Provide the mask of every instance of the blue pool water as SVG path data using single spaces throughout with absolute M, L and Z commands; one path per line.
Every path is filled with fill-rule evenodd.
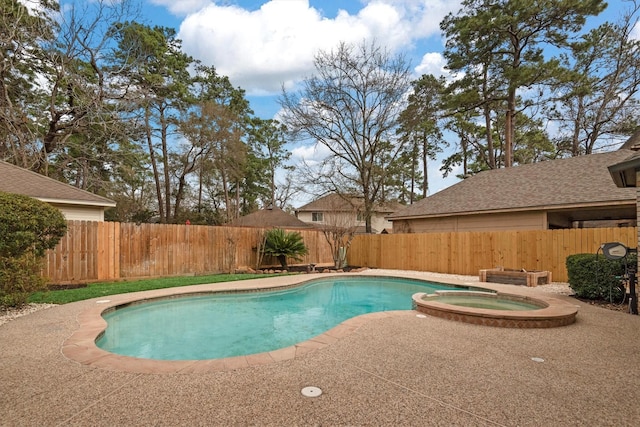
M 408 279 L 367 277 L 343 277 L 322 279 L 297 287 L 274 291 L 189 296 L 158 300 L 124 307 L 104 314 L 108 327 L 96 343 L 100 348 L 113 353 L 134 357 L 164 360 L 196 360 L 220 358 L 265 352 L 293 345 L 318 335 L 353 317 L 367 313 L 392 310 L 408 310 L 412 308 L 412 294 L 419 292 L 432 293 L 437 290 L 462 288 Z

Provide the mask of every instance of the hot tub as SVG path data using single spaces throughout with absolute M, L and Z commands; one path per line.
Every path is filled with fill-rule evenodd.
M 577 313 L 577 306 L 556 298 L 541 296 L 532 297 L 499 292 L 465 291 L 438 291 L 433 294 L 418 293 L 413 295 L 413 309 L 432 316 L 469 323 L 488 326 L 519 328 L 545 328 L 563 326 L 574 323 Z

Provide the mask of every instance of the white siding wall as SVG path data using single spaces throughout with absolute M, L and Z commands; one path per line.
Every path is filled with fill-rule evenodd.
M 312 212 L 305 212 L 299 211 L 297 214 L 298 219 L 304 222 L 310 223 L 314 223 L 312 220 Z
M 332 213 L 327 212 L 323 212 L 324 218 L 325 220 L 329 220 L 340 223 L 348 224 L 352 224 L 365 227 L 365 221 L 357 221 L 356 214 L 354 213 L 344 213 L 340 219 L 335 218 Z M 386 220 L 382 214 L 375 214 L 372 218 L 372 228 L 376 230 L 379 234 L 385 227 L 390 231 L 393 225 L 390 221 Z M 301 221 L 313 224 L 322 224 L 327 221 L 320 222 L 312 221 L 312 211 L 298 211 L 297 216 Z
M 383 215 L 379 214 L 375 214 L 372 218 L 372 228 L 374 229 L 379 233 L 383 231 L 383 229 L 387 229 L 387 230 L 391 231 L 393 226 L 392 222 L 385 219 Z
M 99 221 L 104 221 L 104 208 L 100 207 L 73 206 L 67 205 L 59 205 L 51 204 L 61 211 L 67 220 Z

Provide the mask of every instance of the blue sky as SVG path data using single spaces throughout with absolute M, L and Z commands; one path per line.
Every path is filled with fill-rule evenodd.
M 415 77 L 429 73 L 437 75 L 444 73 L 443 44 L 439 24 L 445 14 L 459 10 L 460 0 L 192 0 L 144 0 L 143 12 L 146 23 L 174 27 L 182 41 L 185 52 L 209 65 L 214 65 L 220 74 L 228 76 L 233 84 L 246 90 L 247 96 L 256 115 L 265 118 L 274 118 L 280 109 L 277 100 L 281 87 L 294 88 L 296 83 L 313 72 L 313 55 L 318 49 L 329 50 L 341 41 L 356 43 L 373 38 L 394 53 L 403 53 L 410 61 Z M 430 195 L 458 181 L 453 176 L 443 179 L 439 170 L 442 156 L 432 164 L 429 176 Z M 595 26 L 606 20 L 614 20 L 624 11 L 625 1 L 612 0 L 604 14 L 589 20 L 588 25 Z M 293 162 L 323 156 L 323 150 L 313 145 L 290 146 Z

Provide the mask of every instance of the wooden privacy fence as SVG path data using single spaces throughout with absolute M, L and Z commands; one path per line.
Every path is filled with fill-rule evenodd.
M 348 261 L 350 265 L 378 268 L 425 271 L 453 274 L 478 275 L 480 269 L 499 267 L 519 269 L 552 271 L 552 281 L 566 282 L 568 280 L 565 262 L 567 256 L 579 253 L 596 253 L 601 243 L 609 242 L 619 242 L 634 248 L 638 245 L 637 227 L 526 231 L 436 233 L 371 235 L 361 235 L 354 238 L 348 254 Z
M 43 269 L 43 275 L 52 283 L 69 283 L 166 276 L 189 275 L 228 272 L 244 267 L 256 268 L 258 257 L 257 249 L 260 236 L 266 229 L 235 227 L 224 227 L 170 224 L 140 224 L 105 222 L 69 221 L 67 232 L 55 249 L 48 251 Z M 333 264 L 329 246 L 321 232 L 316 230 L 294 230 L 301 233 L 309 252 L 304 258 L 303 263 Z
M 54 250 L 48 251 L 42 273 L 53 283 L 68 283 L 227 272 L 243 267 L 256 267 L 258 254 L 256 250 L 262 229 L 252 228 L 165 224 L 139 224 L 104 222 L 69 221 L 67 233 Z M 631 247 L 637 247 L 637 227 L 526 231 L 359 235 L 354 238 L 348 254 L 348 263 L 353 266 L 438 272 L 452 274 L 477 275 L 480 269 L 498 267 L 552 271 L 554 281 L 568 281 L 565 263 L 567 255 L 579 253 L 596 253 L 601 243 L 617 241 Z M 295 230 L 301 233 L 309 250 L 302 263 L 333 264 L 331 251 L 321 231 L 313 230 Z

